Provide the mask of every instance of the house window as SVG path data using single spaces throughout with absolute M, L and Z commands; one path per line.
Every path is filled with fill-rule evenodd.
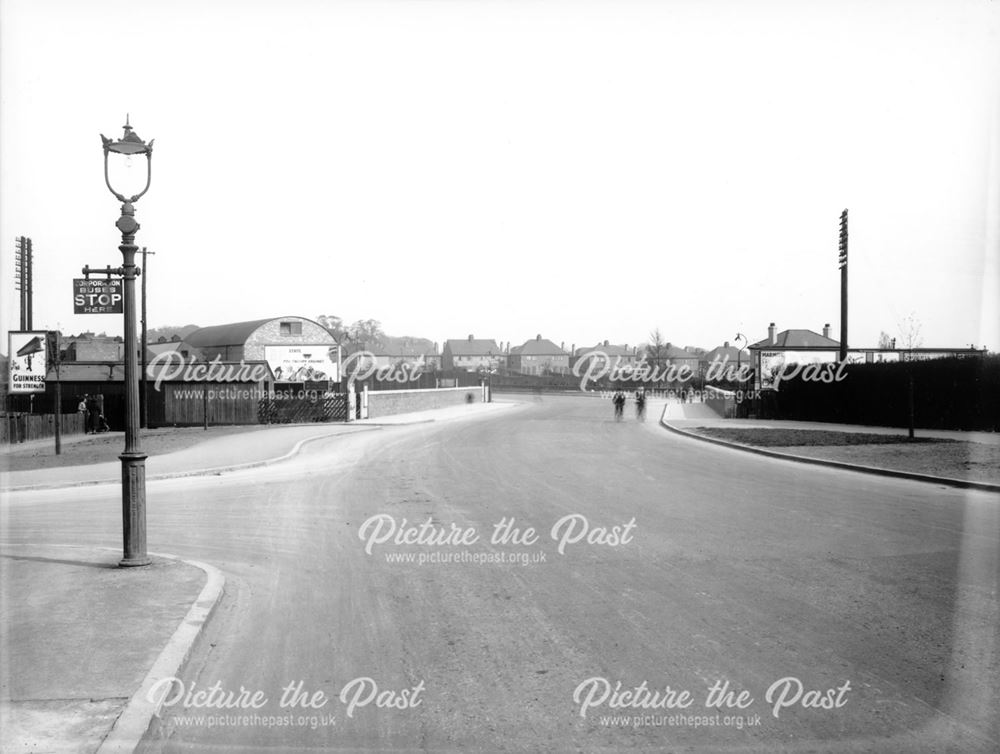
M 302 335 L 302 322 L 290 322 L 280 322 L 280 335 L 285 336 Z

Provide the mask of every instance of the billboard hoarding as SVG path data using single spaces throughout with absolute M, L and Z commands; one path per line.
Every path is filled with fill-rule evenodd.
M 44 393 L 46 388 L 45 379 L 47 367 L 47 333 L 43 331 L 30 331 L 28 332 L 9 332 L 9 364 L 8 389 L 11 394 Z
M 339 377 L 337 358 L 337 348 L 328 344 L 318 344 L 320 345 L 264 346 L 264 356 L 274 374 L 276 382 L 331 381 L 337 381 Z

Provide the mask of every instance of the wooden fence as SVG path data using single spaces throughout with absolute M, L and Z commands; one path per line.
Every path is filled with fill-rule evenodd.
M 168 426 L 197 426 L 206 423 L 210 425 L 241 425 L 258 423 L 258 402 L 264 391 L 255 383 L 196 383 L 168 382 L 163 384 L 161 390 L 148 392 L 149 425 L 153 427 Z
M 14 444 L 32 440 L 55 437 L 55 415 L 49 414 L 5 413 L 0 420 L 0 444 Z M 83 434 L 84 430 L 84 415 L 79 413 L 61 414 L 61 435 Z

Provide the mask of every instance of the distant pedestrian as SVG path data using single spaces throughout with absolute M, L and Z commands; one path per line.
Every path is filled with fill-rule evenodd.
M 88 434 L 92 433 L 96 434 L 99 428 L 99 418 L 101 414 L 100 406 L 96 396 L 87 396 L 85 404 L 87 412 L 86 420 L 87 424 L 86 430 Z
M 619 390 L 613 395 L 614 412 L 615 420 L 620 422 L 623 418 L 624 412 L 624 407 L 626 400 L 624 393 Z
M 636 410 L 636 416 L 639 421 L 645 421 L 645 413 L 646 397 L 643 389 L 640 388 L 635 394 Z

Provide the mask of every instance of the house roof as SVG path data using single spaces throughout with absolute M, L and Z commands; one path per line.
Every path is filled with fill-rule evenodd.
M 741 361 L 749 361 L 749 354 L 734 346 L 719 346 L 701 356 L 700 360 L 707 362 L 717 361 L 720 362 L 726 361 L 735 364 Z
M 124 367 L 123 363 L 105 362 L 64 362 L 60 367 L 60 382 L 119 382 L 124 381 Z M 266 369 L 270 382 L 275 379 L 266 361 L 249 361 L 247 362 L 219 362 L 219 369 L 228 366 L 261 365 Z M 147 369 L 147 378 L 156 379 L 159 373 L 167 369 L 169 365 L 149 365 Z M 174 372 L 174 376 L 168 377 L 165 381 L 184 381 L 185 373 L 178 375 Z M 46 376 L 47 380 L 55 381 L 55 370 L 50 368 Z M 205 381 L 200 379 L 193 381 Z
M 460 356 L 486 356 L 491 353 L 497 356 L 501 355 L 500 349 L 495 340 L 489 339 L 449 339 L 445 341 L 445 346 L 453 355 Z
M 189 344 L 196 347 L 227 346 L 242 346 L 254 331 L 274 318 L 263 319 L 226 324 L 201 328 L 190 333 L 185 339 Z
M 111 382 L 124 380 L 124 364 L 120 362 L 95 362 L 91 363 L 75 362 L 63 362 L 59 368 L 60 382 Z M 55 368 L 51 368 L 47 371 L 46 380 L 55 381 Z
M 787 329 L 776 334 L 775 343 L 771 343 L 769 338 L 763 339 L 748 346 L 748 348 L 755 349 L 780 348 L 825 347 L 839 348 L 839 342 L 807 329 Z
M 634 351 L 625 345 L 620 345 L 604 343 L 600 343 L 592 347 L 584 347 L 576 349 L 575 356 L 582 356 L 594 351 L 599 351 L 610 357 L 614 357 L 618 356 L 627 357 L 634 355 Z
M 692 359 L 697 360 L 699 357 L 695 354 L 683 348 L 676 347 L 668 344 L 665 348 L 664 358 L 671 359 Z
M 294 315 L 282 316 L 206 327 L 194 330 L 183 339 L 189 344 L 198 348 L 229 346 L 243 346 L 252 333 L 264 324 L 275 321 L 297 320 L 311 322 L 329 334 L 332 339 L 336 340 L 329 329 L 304 317 Z
M 175 351 L 179 352 L 185 350 L 189 351 L 190 355 L 198 359 L 202 359 L 202 354 L 198 348 L 192 345 L 185 340 L 179 341 L 168 341 L 160 343 L 153 343 L 147 344 L 147 354 L 151 358 L 168 351 Z
M 525 355 L 549 355 L 566 356 L 569 354 L 551 341 L 537 336 L 535 339 L 529 340 L 522 345 L 511 350 L 512 354 Z
M 377 356 L 398 357 L 418 357 L 422 356 L 433 357 L 438 356 L 436 344 L 424 339 L 408 339 L 390 338 L 385 342 L 370 346 L 365 349 Z

